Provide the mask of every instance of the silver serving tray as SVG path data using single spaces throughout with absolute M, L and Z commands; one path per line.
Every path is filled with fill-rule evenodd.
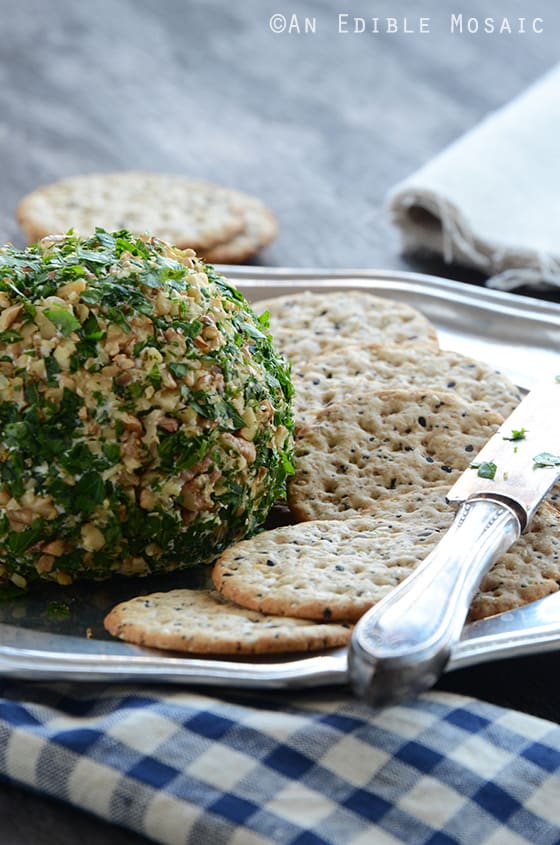
M 28 595 L 6 599 L 0 603 L 0 674 L 31 680 L 141 681 L 288 689 L 347 683 L 346 649 L 336 649 L 308 656 L 240 660 L 200 659 L 135 646 L 110 639 L 103 629 L 103 616 L 115 603 L 131 596 L 181 586 L 195 588 L 206 584 L 207 572 L 186 572 L 163 578 L 127 579 L 61 588 L 45 583 Z M 253 301 L 305 289 L 317 291 L 358 289 L 409 303 L 424 312 L 437 328 L 442 348 L 456 350 L 491 363 L 525 389 L 560 372 L 560 305 L 419 274 L 381 271 L 328 271 L 249 267 L 225 267 L 224 272 Z M 446 669 L 451 670 L 494 659 L 518 656 L 560 648 L 560 592 L 523 608 L 468 625 Z

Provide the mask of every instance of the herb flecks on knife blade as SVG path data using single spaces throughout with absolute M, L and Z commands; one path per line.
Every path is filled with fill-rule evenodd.
M 551 453 L 547 452 L 543 452 L 536 455 L 533 459 L 535 468 L 551 467 L 556 466 L 560 466 L 560 455 L 555 455 Z
M 501 439 L 508 441 L 518 441 L 526 439 L 527 430 L 523 427 L 517 430 L 513 429 L 510 436 L 505 436 Z
M 479 477 L 491 480 L 494 480 L 496 473 L 497 469 L 497 465 L 491 461 L 487 461 L 489 462 L 473 463 L 470 466 L 471 469 L 476 469 Z

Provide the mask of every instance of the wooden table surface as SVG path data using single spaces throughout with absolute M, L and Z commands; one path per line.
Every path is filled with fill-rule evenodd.
M 525 16 L 543 18 L 542 34 L 451 34 L 449 23 L 452 12 L 479 19 L 508 15 L 516 28 L 515 4 L 502 0 L 458 4 L 447 0 L 379 0 L 373 5 L 356 0 L 350 5 L 333 0 L 252 0 L 95 0 L 95 4 L 59 0 L 0 0 L 0 242 L 25 243 L 14 216 L 18 199 L 39 185 L 72 174 L 123 169 L 156 170 L 206 178 L 256 193 L 273 208 L 279 223 L 279 237 L 259 258 L 259 263 L 279 266 L 413 269 L 444 274 L 465 281 L 481 281 L 475 273 L 433 262 L 415 263 L 399 255 L 399 243 L 383 209 L 388 189 L 554 65 L 559 57 L 560 5 L 551 0 L 534 0 Z M 132 845 L 146 840 L 51 801 L 4 784 L 0 790 L 0 832 L 2 845 L 71 845 Z M 477 694 L 554 718 L 560 717 L 560 700 L 548 680 L 558 665 L 557 654 L 546 657 L 463 671 L 445 680 L 445 688 Z M 339 14 L 366 17 L 365 33 L 338 32 Z M 398 18 L 399 33 L 371 33 L 373 16 Z M 405 27 L 418 30 L 420 17 L 429 18 L 430 33 L 403 33 Z M 283 26 L 276 13 L 285 15 L 286 31 L 273 33 L 270 25 Z

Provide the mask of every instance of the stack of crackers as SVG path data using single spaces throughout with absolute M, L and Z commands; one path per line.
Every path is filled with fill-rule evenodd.
M 445 500 L 446 492 L 521 399 L 519 390 L 503 375 L 477 360 L 439 349 L 435 329 L 423 315 L 407 305 L 361 292 L 305 293 L 257 302 L 256 309 L 268 313 L 275 345 L 293 362 L 297 440 L 295 472 L 287 485 L 291 523 L 230 546 L 217 560 L 212 571 L 213 589 L 201 591 L 176 590 L 136 598 L 115 607 L 104 620 L 107 630 L 115 636 L 148 646 L 200 654 L 261 654 L 319 649 L 346 644 L 358 618 L 412 572 L 439 541 L 454 519 L 454 510 Z M 560 577 L 560 512 L 545 502 L 535 517 L 530 530 L 490 569 L 472 603 L 469 619 L 478 619 L 522 605 L 556 591 Z
M 65 179 L 39 188 L 23 198 L 17 208 L 18 220 L 29 241 L 34 242 L 47 235 L 63 233 L 71 229 L 84 236 L 92 234 L 97 226 L 112 231 L 124 229 L 141 236 L 147 232 L 178 247 L 195 249 L 203 260 L 210 263 L 241 263 L 251 258 L 275 238 L 277 230 L 276 218 L 260 199 L 250 194 L 206 181 L 190 179 L 182 176 L 129 171 L 106 174 L 92 174 Z

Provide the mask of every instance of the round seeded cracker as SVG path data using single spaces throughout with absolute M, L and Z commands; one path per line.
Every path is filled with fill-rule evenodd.
M 385 498 L 377 503 L 376 512 L 344 520 L 318 520 L 275 529 L 236 544 L 223 552 L 214 567 L 212 577 L 217 588 L 232 601 L 263 612 L 320 620 L 353 622 L 406 578 L 437 544 L 452 522 L 456 509 L 445 502 L 446 485 L 441 484 L 428 489 Z M 530 529 L 490 570 L 473 600 L 469 618 L 473 620 L 515 608 L 557 591 L 560 578 L 560 514 L 546 503 L 537 511 Z
M 105 617 L 104 624 L 109 633 L 124 640 L 146 646 L 196 654 L 265 654 L 317 650 L 345 645 L 350 640 L 351 630 L 348 626 L 329 624 L 318 624 L 301 619 L 267 615 L 236 606 L 214 590 L 175 590 L 136 597 L 119 604 Z
M 418 344 L 413 347 L 401 345 L 367 344 L 346 347 L 317 357 L 293 371 L 293 381 L 295 390 L 294 412 L 298 426 L 311 419 L 323 408 L 344 400 L 354 393 L 389 388 L 415 388 L 419 385 L 425 388 L 450 391 L 467 400 L 482 403 L 507 417 L 522 399 L 520 391 L 506 376 L 484 363 L 456 352 L 440 350 L 429 344 Z
M 409 305 L 361 291 L 356 290 L 319 293 L 309 291 L 257 301 L 254 306 L 259 313 L 269 312 L 270 330 L 277 348 L 290 360 L 304 362 L 333 349 L 359 343 L 392 343 L 415 344 L 419 342 L 437 344 L 437 333 L 426 317 Z
M 449 487 L 469 465 L 478 452 L 500 425 L 503 417 L 481 405 L 467 402 L 448 392 L 413 389 L 393 389 L 353 395 L 343 402 L 328 407 L 317 414 L 314 423 L 301 429 L 295 443 L 295 474 L 288 479 L 288 504 L 297 520 L 347 518 L 372 509 L 377 499 L 393 491 L 403 492 L 445 482 Z
M 244 227 L 244 213 L 234 190 L 208 182 L 175 175 L 129 171 L 104 174 L 90 174 L 68 178 L 36 189 L 21 200 L 17 209 L 17 218 L 29 241 L 33 242 L 47 235 L 65 232 L 72 228 L 81 235 L 91 235 L 98 226 L 110 231 L 126 229 L 138 235 L 148 233 L 181 248 L 191 248 L 203 252 L 214 245 L 226 241 L 242 231 Z
M 275 238 L 277 231 L 277 225 L 276 218 L 268 208 L 257 198 L 239 191 L 235 191 L 231 193 L 243 213 L 243 229 L 228 240 L 213 246 L 202 256 L 208 263 L 235 264 L 242 263 L 255 255 Z

